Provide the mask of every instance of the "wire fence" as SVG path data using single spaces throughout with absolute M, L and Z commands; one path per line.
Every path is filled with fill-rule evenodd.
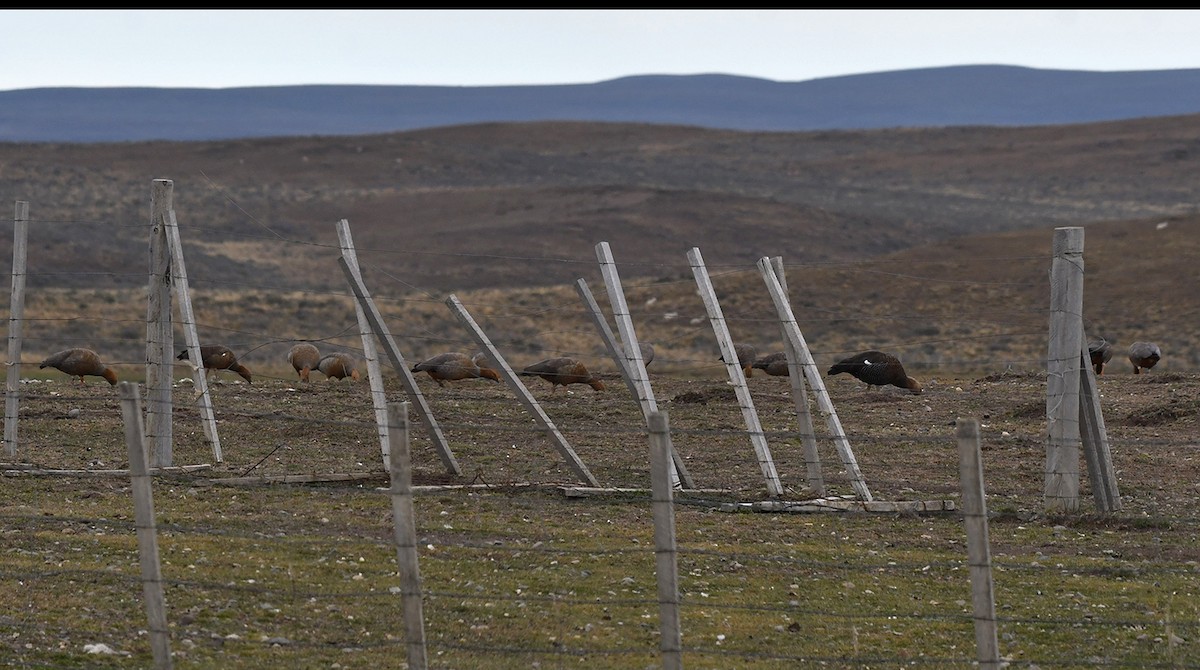
M 682 491 L 674 500 L 684 667 L 967 667 L 976 663 L 966 541 L 960 514 L 751 513 L 744 499 L 724 491 Z M 230 484 L 203 472 L 155 477 L 154 493 L 174 662 L 181 667 L 299 667 L 397 662 L 405 649 L 399 572 L 384 481 L 308 486 Z M 652 504 L 645 487 L 570 497 L 562 484 L 477 484 L 473 486 L 418 486 L 414 511 L 430 667 L 660 667 Z M 1197 518 L 1188 515 L 1152 516 L 1153 505 L 1124 514 L 1043 520 L 1034 510 L 1005 509 L 1008 493 L 990 494 L 994 576 L 1000 649 L 1009 667 L 1196 667 Z M 9 473 L 4 529 L 13 539 L 0 583 L 7 607 L 4 655 L 13 666 L 74 668 L 84 658 L 99 667 L 147 667 L 150 663 L 128 480 L 114 474 L 70 477 Z M 102 644 L 114 655 L 89 655 Z M 1132 456 L 1118 443 L 1117 460 Z
M 871 338 L 875 322 L 888 322 L 895 339 L 880 344 L 931 376 L 921 397 L 860 393 L 840 398 L 848 429 L 848 437 L 872 491 L 883 501 L 951 502 L 942 508 L 868 513 L 834 507 L 808 514 L 765 495 L 761 460 L 749 443 L 737 397 L 723 381 L 711 327 L 683 265 L 659 273 L 680 278 L 630 286 L 633 319 L 655 327 L 655 386 L 671 414 L 671 437 L 699 486 L 675 497 L 683 666 L 716 668 L 973 666 L 977 660 L 963 522 L 953 503 L 961 497 L 953 421 L 971 408 L 982 421 L 1000 650 L 1009 667 L 1195 667 L 1197 548 L 1191 482 L 1199 481 L 1194 443 L 1183 430 L 1159 431 L 1175 419 L 1190 420 L 1188 360 L 1167 357 L 1153 382 L 1179 387 L 1174 400 L 1132 399 L 1126 378 L 1105 399 L 1113 457 L 1122 469 L 1123 513 L 1047 519 L 1043 514 L 1045 389 L 1045 255 L 994 259 L 1018 267 L 1019 281 L 977 281 L 956 277 L 952 258 L 897 270 L 885 262 L 787 268 L 792 287 L 809 284 L 808 271 L 835 282 L 862 271 L 882 277 L 879 298 L 850 306 L 822 304 L 818 293 L 796 292 L 804 334 L 838 331 Z M 212 464 L 187 378 L 173 384 L 176 461 L 190 467 L 155 476 L 154 490 L 173 662 L 180 667 L 402 667 L 406 637 L 386 480 L 369 393 L 354 384 L 300 384 L 282 360 L 297 340 L 362 355 L 351 291 L 278 289 L 261 277 L 191 276 L 201 340 L 226 342 L 256 369 L 254 386 L 227 377 L 212 394 L 227 461 Z M 443 389 L 420 377 L 465 472 L 451 477 L 419 425 L 412 432 L 418 550 L 430 667 L 662 667 L 646 430 L 638 404 L 619 393 L 531 389 L 605 487 L 589 490 L 502 385 L 476 380 Z M 19 667 L 148 667 L 153 659 L 142 599 L 120 403 L 105 387 L 25 378 L 21 386 L 21 459 L 7 464 L 3 530 L 12 540 L 3 569 L 3 656 Z M 110 353 L 123 378 L 137 378 L 145 364 L 145 296 L 121 287 L 127 267 L 87 271 L 86 288 L 57 289 L 32 281 L 25 314 L 26 366 L 61 347 L 90 346 Z M 506 304 L 479 293 L 464 302 L 503 351 L 524 362 L 561 354 L 585 357 L 618 387 L 572 294 L 534 291 Z M 826 430 L 798 431 L 787 379 L 758 377 L 752 392 L 788 502 L 809 499 L 803 439 L 818 439 L 831 501 L 853 499 L 853 488 Z M 439 351 L 475 349 L 438 298 L 389 265 L 364 263 L 390 327 L 416 360 Z M 782 346 L 758 273 L 745 267 L 716 268 L 713 275 L 734 339 L 756 339 L 763 351 Z M 911 293 L 916 285 L 932 297 L 963 294 L 979 309 L 900 309 L 888 295 Z M 972 386 L 943 370 L 992 370 Z M 829 359 L 855 350 L 817 347 L 814 354 Z M 405 396 L 396 378 L 387 379 L 388 398 Z M 499 264 L 534 260 L 469 255 Z M 312 243 L 267 236 L 283 248 Z M 30 254 L 30 277 L 48 262 Z

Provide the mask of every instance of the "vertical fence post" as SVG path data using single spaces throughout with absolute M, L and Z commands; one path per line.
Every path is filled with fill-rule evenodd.
M 29 211 L 29 202 L 17 201 L 15 205 L 14 218 L 13 258 L 8 339 L 8 365 L 6 383 L 6 403 L 4 433 L 4 439 L 9 457 L 15 458 L 18 452 L 18 434 L 20 366 L 22 347 L 24 300 L 26 278 L 27 238 Z
M 124 380 L 119 385 L 129 462 L 129 468 L 135 511 L 135 523 L 138 542 L 142 584 L 155 669 L 168 670 L 172 667 L 169 632 L 159 558 L 151 483 L 147 465 L 147 439 L 143 430 L 140 398 L 136 384 Z
M 1045 511 L 1056 513 L 1070 513 L 1078 510 L 1080 479 L 1079 466 L 1081 439 L 1079 418 L 1081 381 L 1081 353 L 1084 349 L 1082 319 L 1084 265 L 1083 261 L 1084 231 L 1082 227 L 1055 228 L 1051 277 L 1051 291 L 1047 369 L 1047 423 L 1044 500 Z
M 146 436 L 152 450 L 152 465 L 161 467 L 172 466 L 171 388 L 173 357 L 173 331 L 171 325 L 171 264 L 166 228 L 167 215 L 173 208 L 173 181 L 157 178 L 152 184 L 151 213 L 151 235 L 149 251 L 149 267 L 146 336 L 147 345 L 145 382 L 147 395 Z
M 411 467 L 408 416 L 408 402 L 388 404 L 388 429 L 389 459 L 394 533 L 401 580 L 401 593 L 406 639 L 407 660 L 410 670 L 425 670 L 427 666 L 427 655 L 424 628 L 421 581 L 416 546 L 416 526 L 411 484 Z
M 977 420 L 958 418 L 956 431 L 960 460 L 960 480 L 962 491 L 963 514 L 967 537 L 968 559 L 973 606 L 973 615 L 979 667 L 984 670 L 999 670 L 1000 665 L 990 553 L 986 503 L 983 481 L 979 424 Z
M 677 562 L 677 551 L 673 505 L 673 478 L 670 470 L 672 449 L 667 412 L 655 411 L 647 416 L 650 438 L 652 489 L 652 508 L 653 514 L 657 588 L 660 622 L 660 647 L 664 669 L 669 670 L 682 670 L 681 639 Z

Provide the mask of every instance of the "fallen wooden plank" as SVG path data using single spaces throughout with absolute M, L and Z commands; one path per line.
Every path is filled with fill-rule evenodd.
M 567 497 L 574 498 L 588 497 L 600 495 L 625 494 L 633 493 L 650 495 L 652 489 L 646 488 L 595 487 L 563 486 L 559 490 Z M 689 496 L 693 494 L 722 495 L 728 495 L 732 491 L 719 489 L 688 489 L 676 492 L 676 495 Z
M 211 485 L 232 485 L 236 486 L 270 484 L 295 484 L 352 481 L 379 480 L 387 475 L 380 473 L 333 473 L 331 474 L 282 475 L 268 475 L 248 477 L 236 477 L 207 480 Z
M 129 477 L 129 469 L 109 469 L 97 470 L 75 469 L 51 469 L 32 466 L 27 467 L 20 466 L 3 469 L 3 476 L 37 475 L 42 476 L 104 477 L 118 476 Z M 196 465 L 162 467 L 149 469 L 148 474 L 157 475 L 183 474 L 211 469 L 211 464 L 200 464 Z
M 841 499 L 815 499 L 804 501 L 763 501 L 748 503 L 731 503 L 719 506 L 720 510 L 734 512 L 806 513 L 902 513 L 913 514 L 951 512 L 958 509 L 955 500 L 902 501 L 884 501 L 878 500 L 868 501 Z

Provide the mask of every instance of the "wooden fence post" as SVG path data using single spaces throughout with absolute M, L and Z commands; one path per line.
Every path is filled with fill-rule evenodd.
M 14 220 L 13 257 L 8 340 L 8 366 L 6 380 L 6 401 L 4 439 L 9 457 L 15 458 L 18 452 L 18 442 L 20 365 L 22 349 L 23 319 L 26 277 L 27 251 L 27 237 L 29 213 L 29 203 L 18 200 L 15 204 Z
M 386 467 L 389 462 L 390 447 L 389 442 L 387 398 L 375 338 L 361 303 L 355 299 L 355 309 L 360 331 L 360 337 L 363 349 L 363 355 L 368 371 L 368 380 L 374 409 L 382 456 Z M 361 277 L 361 272 L 347 219 L 341 219 L 336 226 L 341 248 L 341 254 L 354 273 Z
M 669 470 L 672 448 L 667 413 L 658 411 L 649 415 L 647 421 L 649 425 L 652 486 L 652 504 L 656 565 L 656 575 L 660 622 L 660 650 L 665 670 L 682 670 L 681 648 L 682 644 L 677 561 L 677 550 L 673 504 L 673 479 Z
M 699 249 L 694 247 L 687 254 L 701 298 L 705 305 L 713 329 L 722 352 L 722 356 L 736 394 L 748 432 L 767 486 L 768 495 L 778 498 L 784 492 L 768 445 L 736 354 L 727 325 Z
M 394 532 L 401 582 L 401 592 L 408 666 L 412 670 L 424 670 L 428 666 L 423 614 L 422 591 L 417 549 L 416 523 L 412 492 L 408 413 L 409 402 L 388 404 L 389 465 Z
M 1099 387 L 1089 358 L 1083 358 L 1081 365 L 1080 417 L 1081 439 L 1092 484 L 1093 497 L 1098 510 L 1104 513 L 1119 511 L 1122 507 L 1117 479 L 1112 462 L 1108 439 L 1099 397 Z M 1081 358 L 1089 355 L 1085 349 L 1081 354 Z
M 172 367 L 174 360 L 173 331 L 171 327 L 171 262 L 166 230 L 167 213 L 173 208 L 173 181 L 165 179 L 157 179 L 152 182 L 151 209 L 151 234 L 149 250 L 149 268 L 146 337 L 147 348 L 145 381 L 147 400 L 145 431 L 152 450 L 151 465 L 163 468 L 172 465 L 172 444 L 173 438 L 171 404 Z
M 407 363 L 402 355 L 383 318 L 361 278 L 357 266 L 352 266 L 344 255 L 337 259 L 357 300 L 362 307 L 375 335 L 383 347 L 408 394 L 416 403 L 419 417 L 427 429 L 436 450 L 448 472 L 456 476 L 462 476 L 462 471 L 426 399 L 422 393 Z
M 519 401 L 552 438 L 556 448 L 566 460 L 568 465 L 582 481 L 593 487 L 599 487 L 599 483 L 560 431 L 506 361 L 455 295 L 451 294 L 446 301 L 447 305 L 476 341 L 490 359 L 500 368 L 497 372 L 516 395 Z
M 142 586 L 155 668 L 162 670 L 169 670 L 172 666 L 169 631 L 157 541 L 151 479 L 148 473 L 147 456 L 148 438 L 144 433 L 138 388 L 135 383 L 124 381 L 119 384 L 129 462 L 129 470 L 134 501 L 136 534 L 138 539 Z
M 205 437 L 209 444 L 215 461 L 219 463 L 224 461 L 206 371 L 203 365 L 199 339 L 190 296 L 190 291 L 175 210 L 171 209 L 166 212 L 165 226 L 167 240 L 172 260 L 172 284 L 180 305 L 181 325 L 189 353 L 189 361 L 193 362 L 193 380 L 197 390 L 196 402 L 200 415 Z M 171 407 L 169 403 L 166 411 L 170 412 Z M 168 379 L 174 375 L 168 375 Z
M 979 421 L 958 418 L 956 431 L 960 460 L 960 474 L 963 513 L 967 536 L 968 559 L 973 606 L 973 615 L 979 667 L 985 670 L 999 670 L 1000 664 L 990 552 L 986 502 L 983 481 Z
M 816 497 L 824 497 L 826 492 L 809 401 L 804 376 L 802 358 L 787 334 L 787 328 L 781 320 L 781 328 L 785 354 L 789 365 L 789 378 L 799 425 L 802 447 L 806 465 L 807 483 Z M 771 265 L 786 300 L 790 301 L 782 257 L 772 257 Z
M 1051 277 L 1051 290 L 1047 368 L 1047 423 L 1044 500 L 1045 510 L 1052 513 L 1070 513 L 1078 511 L 1080 482 L 1079 469 L 1081 438 L 1079 421 L 1082 353 L 1085 349 L 1082 324 L 1084 262 L 1083 261 L 1084 231 L 1082 227 L 1055 228 Z
M 656 401 L 641 354 L 632 320 L 623 291 L 613 255 L 607 241 L 596 244 L 595 250 L 600 264 L 601 273 L 608 292 L 614 318 L 621 336 L 621 352 L 614 351 L 613 356 L 624 361 L 622 369 L 628 376 L 635 397 L 641 405 L 644 417 L 658 409 Z M 677 486 L 692 489 L 695 485 L 683 459 L 677 452 L 672 451 L 671 467 L 673 480 Z M 611 338 L 611 332 L 584 282 L 581 278 L 577 284 L 577 289 L 594 314 L 607 343 Z
M 852 486 L 862 501 L 871 502 L 873 497 L 865 482 L 839 418 L 810 351 L 797 323 L 788 298 L 775 273 L 769 257 L 759 259 L 758 265 L 780 318 L 785 336 L 800 359 L 805 376 L 814 392 L 818 407 L 825 416 L 829 432 L 833 437 L 838 454 L 847 470 Z

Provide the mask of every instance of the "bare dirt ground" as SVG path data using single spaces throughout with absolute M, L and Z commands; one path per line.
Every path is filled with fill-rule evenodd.
M 1044 373 L 1000 371 L 973 378 L 921 375 L 926 392 L 917 396 L 893 387 L 870 388 L 845 375 L 825 379 L 829 394 L 869 489 L 879 500 L 938 500 L 958 497 L 956 421 L 961 418 L 980 421 L 987 493 L 995 509 L 1036 515 L 1042 507 L 1046 402 Z M 263 377 L 251 385 L 224 379 L 212 385 L 224 461 L 219 463 L 204 440 L 189 381 L 176 387 L 173 465 L 209 464 L 193 478 L 347 474 L 386 481 L 366 382 L 321 380 L 307 385 L 282 377 Z M 1115 364 L 1097 380 L 1125 514 L 1157 516 L 1191 515 L 1200 475 L 1196 441 L 1200 401 L 1200 375 L 1152 371 L 1137 376 Z M 581 479 L 505 384 L 476 379 L 440 387 L 424 376 L 417 381 L 463 472 L 455 477 L 433 447 L 428 430 L 410 407 L 411 435 L 416 484 L 456 483 L 578 485 Z M 684 459 L 697 488 L 726 490 L 734 499 L 751 500 L 767 497 L 764 476 L 745 428 L 742 411 L 722 366 L 716 365 L 710 377 L 684 378 L 650 373 L 658 406 L 668 413 L 675 448 Z M 40 468 L 94 470 L 125 468 L 127 463 L 118 390 L 94 381 L 86 385 L 55 379 L 22 385 L 19 462 Z M 551 393 L 548 384 L 533 378 L 527 385 L 601 486 L 648 488 L 648 440 L 638 407 L 620 379 L 609 375 L 604 393 L 579 385 Z M 787 499 L 802 499 L 809 494 L 789 380 L 758 373 L 747 382 Z M 814 402 L 813 408 L 824 475 L 832 495 L 853 495 L 845 471 Z M 387 387 L 390 402 L 402 402 L 406 396 L 393 372 Z M 1083 462 L 1081 513 L 1093 509 Z

